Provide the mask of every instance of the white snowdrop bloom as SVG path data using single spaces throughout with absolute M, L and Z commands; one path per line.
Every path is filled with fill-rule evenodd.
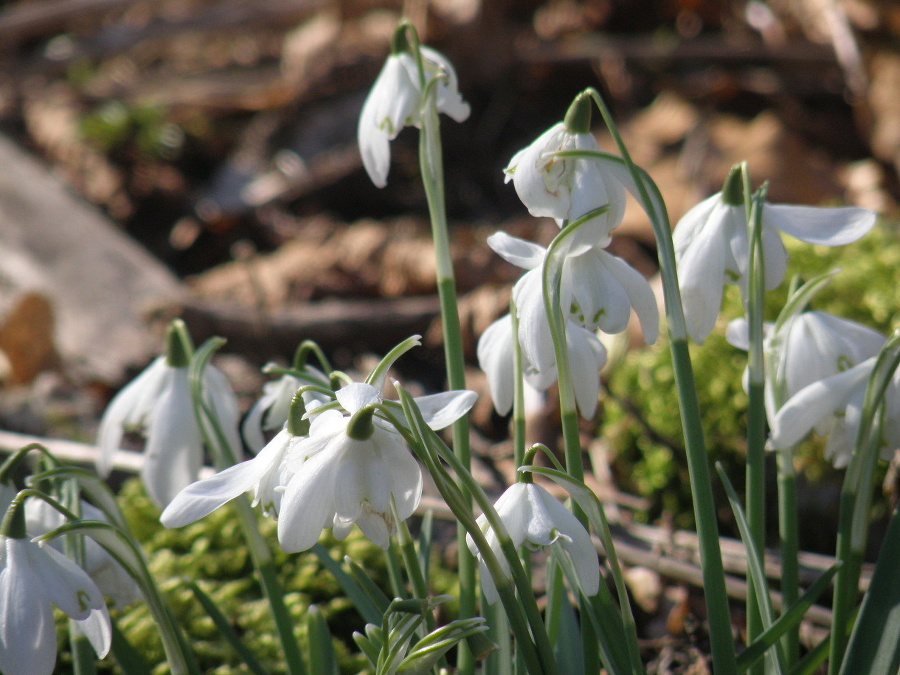
M 137 584 L 128 572 L 100 545 L 90 537 L 84 537 L 84 561 L 82 567 L 96 584 L 104 596 L 110 598 L 117 607 L 123 607 L 141 598 Z M 24 501 L 26 528 L 29 537 L 37 537 L 53 530 L 67 522 L 65 516 L 44 500 L 36 497 L 29 497 Z M 102 510 L 89 503 L 82 500 L 80 504 L 81 519 L 109 522 Z M 43 544 L 63 553 L 63 538 L 55 538 Z
M 373 183 L 380 188 L 386 186 L 390 163 L 390 143 L 405 126 L 420 126 L 420 114 L 422 89 L 415 57 L 407 49 L 403 48 L 393 52 L 387 59 L 363 106 L 358 125 L 358 141 L 363 164 Z M 422 46 L 420 50 L 425 73 L 426 83 L 438 78 L 436 97 L 437 111 L 446 113 L 458 123 L 468 118 L 471 109 L 459 93 L 456 73 L 448 60 L 435 50 Z
M 307 377 L 303 378 L 287 373 L 278 378 L 263 385 L 263 393 L 247 413 L 241 426 L 242 436 L 250 449 L 257 452 L 266 445 L 267 434 L 277 433 L 287 422 L 292 400 L 297 390 L 306 385 L 313 384 L 328 387 L 328 378 L 314 367 L 306 366 L 304 370 Z M 320 394 L 313 392 L 305 392 L 302 397 L 308 402 L 315 400 Z
M 480 337 L 477 346 L 477 354 L 480 367 L 485 372 L 495 408 L 499 414 L 506 415 L 512 410 L 515 384 L 514 351 L 514 339 L 511 316 L 506 315 L 490 325 Z M 569 321 L 567 325 L 567 338 L 576 404 L 584 417 L 589 418 L 594 415 L 599 395 L 599 373 L 606 361 L 606 350 L 595 334 Z M 557 380 L 558 373 L 550 335 L 548 329 L 542 337 L 547 341 L 539 350 L 543 370 L 538 370 L 522 353 L 523 365 L 524 391 L 526 414 L 543 406 L 543 392 Z
M 599 151 L 599 147 L 593 135 L 587 131 L 577 132 L 569 130 L 563 121 L 546 130 L 531 144 L 514 155 L 505 170 L 506 182 L 512 181 L 519 197 L 531 215 L 538 217 L 552 217 L 561 225 L 566 221 L 571 222 L 603 206 L 609 207 L 606 212 L 593 218 L 580 229 L 578 237 L 605 248 L 610 242 L 609 234 L 621 221 L 624 214 L 626 189 L 622 182 L 602 164 L 591 158 L 559 157 L 558 152 L 576 150 Z
M 197 479 L 203 458 L 202 436 L 194 413 L 188 379 L 188 368 L 169 365 L 165 356 L 161 356 L 113 398 L 102 417 L 98 432 L 99 454 L 97 464 L 98 473 L 106 477 L 112 469 L 113 456 L 120 446 L 124 432 L 139 432 L 146 440 L 141 476 L 149 495 L 160 508 L 165 507 L 181 489 Z M 206 367 L 203 376 L 205 401 L 217 417 L 235 451 L 241 447 L 237 431 L 239 413 L 236 399 L 225 376 L 212 365 Z
M 353 525 L 357 524 L 366 536 L 383 548 L 387 548 L 390 536 L 396 528 L 392 503 L 398 518 L 404 520 L 413 514 L 421 496 L 422 476 L 418 463 L 406 447 L 400 434 L 392 425 L 373 414 L 365 431 L 351 426 L 351 422 L 360 418 L 355 414 L 382 403 L 378 389 L 366 383 L 351 383 L 336 392 L 337 401 L 346 413 L 336 409 L 326 410 L 317 416 L 310 428 L 310 436 L 299 443 L 290 479 L 286 482 L 279 515 L 278 536 L 282 548 L 288 552 L 306 551 L 317 542 L 322 529 L 330 527 L 338 539 L 346 537 Z M 434 430 L 447 426 L 469 410 L 478 396 L 472 391 L 452 391 L 415 399 L 426 421 Z
M 770 444 L 777 449 L 792 447 L 814 429 L 819 435 L 828 435 L 824 455 L 838 468 L 846 466 L 851 458 L 860 424 L 864 399 L 868 381 L 876 362 L 876 357 L 872 357 L 848 369 L 810 384 L 798 391 L 780 408 L 771 425 Z M 881 458 L 888 461 L 895 449 L 900 448 L 900 369 L 894 373 L 885 392 L 884 405 L 884 420 L 881 432 Z
M 773 323 L 765 326 L 764 348 L 767 354 L 766 401 L 767 416 L 771 423 L 777 412 L 778 407 L 803 388 L 815 382 L 848 369 L 877 354 L 886 339 L 882 334 L 866 326 L 823 311 L 814 310 L 799 313 L 788 318 L 776 331 Z M 725 338 L 733 345 L 746 351 L 749 346 L 748 325 L 746 319 L 738 318 L 729 323 Z
M 535 550 L 550 546 L 560 547 L 570 556 L 579 581 L 585 593 L 590 597 L 599 591 L 600 571 L 598 556 L 590 536 L 578 519 L 544 488 L 536 484 L 519 482 L 509 487 L 496 502 L 494 506 L 514 546 L 525 545 Z M 467 534 L 467 543 L 473 555 L 477 556 L 480 562 L 482 586 L 487 601 L 493 605 L 499 598 L 495 583 L 471 537 Z M 505 557 L 502 553 L 499 540 L 483 514 L 476 519 L 507 578 L 511 573 Z
M 748 227 L 744 204 L 729 203 L 720 192 L 699 203 L 685 214 L 674 229 L 674 241 L 679 280 L 688 332 L 694 342 L 701 343 L 713 329 L 720 309 L 724 283 L 738 284 L 745 293 L 748 281 L 749 257 Z M 762 215 L 762 244 L 765 269 L 765 288 L 770 291 L 783 281 L 787 264 L 787 255 L 779 231 L 809 243 L 833 246 L 846 244 L 859 239 L 872 227 L 876 218 L 874 212 L 858 207 L 818 207 L 776 204 L 764 204 Z
M 74 562 L 48 545 L 36 543 L 28 539 L 0 535 L 0 670 L 6 675 L 52 675 L 56 661 L 57 643 L 52 604 L 76 621 L 101 659 L 108 653 L 111 643 L 111 623 L 103 595 L 85 571 Z

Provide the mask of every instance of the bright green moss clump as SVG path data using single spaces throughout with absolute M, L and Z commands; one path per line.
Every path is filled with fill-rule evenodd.
M 609 395 L 603 401 L 600 433 L 606 438 L 615 454 L 614 468 L 623 488 L 651 498 L 653 506 L 643 517 L 654 521 L 665 513 L 673 518 L 676 526 L 689 527 L 692 523 L 690 489 L 668 343 L 663 338 L 654 347 L 627 355 L 625 363 L 608 378 Z M 897 271 L 900 267 L 900 241 L 897 224 L 881 222 L 861 241 L 839 248 L 812 246 L 784 237 L 790 254 L 788 273 L 807 278 L 835 268 L 842 269 L 812 303 L 812 308 L 823 309 L 888 333 L 896 326 L 900 297 L 897 285 Z M 702 346 L 692 345 L 691 350 L 710 458 L 723 463 L 737 489 L 743 485 L 747 401 L 741 382 L 747 354 L 729 345 L 723 337 L 729 320 L 743 315 L 738 289 L 729 285 L 717 327 Z M 822 462 L 819 444 L 807 442 L 799 458 L 807 480 L 826 480 L 835 472 Z M 767 320 L 774 320 L 785 300 L 789 279 L 767 297 Z M 727 522 L 731 515 L 723 508 L 721 517 Z

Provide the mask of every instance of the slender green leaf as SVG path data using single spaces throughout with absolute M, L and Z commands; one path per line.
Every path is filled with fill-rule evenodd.
M 858 618 L 851 635 L 840 671 L 841 675 L 853 675 L 859 673 L 870 675 L 896 675 L 900 669 L 900 585 L 897 581 L 897 565 L 900 558 L 900 506 L 894 510 L 868 590 L 861 606 Z
M 742 652 L 738 655 L 737 659 L 739 672 L 743 672 L 765 653 L 784 634 L 793 627 L 799 624 L 806 612 L 816 601 L 826 589 L 837 572 L 839 565 L 835 564 L 820 576 L 801 597 L 798 601 L 773 623 L 769 629 L 765 631 Z
M 306 618 L 308 647 L 308 662 L 311 671 L 319 675 L 338 675 L 338 666 L 332 642 L 332 636 L 326 620 L 316 605 L 309 605 Z
M 377 596 L 370 595 L 371 588 L 363 588 L 357 580 L 345 571 L 337 561 L 333 560 L 327 550 L 322 545 L 317 543 L 312 549 L 322 564 L 335 578 L 348 598 L 352 601 L 365 622 L 375 624 L 380 624 L 388 605 L 389 601 L 380 590 L 378 592 L 384 600 L 383 606 L 380 606 Z M 364 573 L 363 577 L 368 578 Z
M 151 667 L 120 630 L 114 620 L 111 625 L 112 629 L 112 640 L 110 653 L 121 672 L 131 675 L 151 675 Z

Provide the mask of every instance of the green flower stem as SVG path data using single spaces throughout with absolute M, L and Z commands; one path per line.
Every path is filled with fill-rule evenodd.
M 634 164 L 615 126 L 610 112 L 597 92 L 590 90 L 636 187 L 639 202 L 649 217 L 656 238 L 665 299 L 667 321 L 676 385 L 681 406 L 681 413 L 700 550 L 712 651 L 713 668 L 718 675 L 734 675 L 737 671 L 731 629 L 731 620 L 716 519 L 716 511 L 695 383 L 687 342 L 687 331 L 677 278 L 674 248 L 670 227 L 659 190 L 647 174 Z
M 512 422 L 513 434 L 514 462 L 517 467 L 522 465 L 525 461 L 526 429 L 524 391 L 524 370 L 521 346 L 517 338 L 518 332 L 518 314 L 514 301 L 510 299 L 510 312 L 513 337 L 514 371 L 514 396 Z
M 743 194 L 742 203 L 747 207 L 748 237 L 750 244 L 748 294 L 746 304 L 749 333 L 748 376 L 749 383 L 745 509 L 749 532 L 757 552 L 761 557 L 765 544 L 765 494 L 766 490 L 765 467 L 766 419 L 764 388 L 765 376 L 763 320 L 765 285 L 765 263 L 762 244 L 762 214 L 764 191 L 755 197 L 750 194 L 749 178 L 745 166 L 740 166 L 743 177 Z M 747 639 L 750 644 L 764 631 L 764 623 L 756 594 L 753 589 L 753 579 L 748 574 L 747 625 Z M 751 675 L 762 675 L 765 665 L 760 662 L 751 668 Z
M 441 311 L 448 384 L 450 390 L 466 389 L 465 366 L 456 292 L 456 284 L 451 255 L 445 205 L 443 166 L 438 113 L 436 105 L 436 84 L 438 80 L 434 79 L 431 87 L 424 88 L 422 100 L 419 156 L 423 183 L 428 203 L 434 243 L 437 282 Z M 459 525 L 457 530 L 459 575 L 460 579 L 460 618 L 471 618 L 477 616 L 477 584 L 475 560 L 465 544 L 465 532 Z M 468 471 L 470 463 L 469 426 L 468 415 L 463 415 L 452 424 L 453 449 L 463 467 Z M 458 670 L 463 675 L 471 675 L 475 668 L 475 660 L 465 643 L 461 643 L 458 658 Z M 420 77 L 424 77 L 417 39 L 415 53 L 420 65 Z M 410 28 L 406 35 L 415 35 L 415 31 Z
M 257 518 L 245 494 L 232 501 L 238 517 L 254 566 L 257 571 L 264 594 L 267 600 L 283 652 L 288 675 L 306 675 L 299 643 L 294 632 L 294 623 L 284 601 L 284 592 L 279 581 L 271 551 L 259 530 Z M 217 470 L 221 471 L 237 463 L 237 448 L 232 448 L 214 412 L 206 403 L 203 388 L 203 373 L 214 352 L 225 343 L 222 338 L 211 338 L 198 349 L 191 359 L 189 379 L 194 412 L 206 446 L 210 449 Z
M 785 611 L 796 603 L 799 598 L 799 569 L 798 520 L 796 504 L 796 478 L 793 461 L 793 448 L 778 452 L 778 511 L 781 565 L 780 587 L 782 596 L 782 605 Z M 782 639 L 786 667 L 792 668 L 799 658 L 799 625 L 787 630 Z
M 69 618 L 68 622 L 69 632 L 69 641 L 73 664 L 73 671 L 75 675 L 93 675 L 97 672 L 96 663 L 96 656 L 90 642 L 81 630 L 79 622 Z M 81 505 L 76 481 L 64 481 L 60 486 L 60 499 L 77 518 L 81 519 Z M 80 567 L 84 567 L 85 557 L 84 540 L 82 535 L 70 534 L 65 537 L 64 548 L 66 555 L 75 561 Z

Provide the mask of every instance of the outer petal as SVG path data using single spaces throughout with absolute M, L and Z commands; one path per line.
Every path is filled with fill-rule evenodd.
M 436 104 L 439 111 L 445 113 L 457 122 L 464 122 L 470 115 L 470 106 L 462 98 L 458 88 L 458 81 L 456 73 L 448 59 L 435 50 L 426 46 L 419 47 L 423 58 L 438 67 L 446 77 L 446 81 L 442 81 L 438 83 Z
M 466 390 L 461 391 L 449 391 L 415 398 L 414 400 L 422 413 L 424 419 L 430 428 L 437 430 L 445 428 L 467 413 L 477 401 L 477 392 Z
M 237 464 L 202 480 L 192 483 L 178 493 L 164 510 L 160 517 L 162 524 L 169 528 L 179 527 L 196 521 L 238 496 L 253 489 L 275 461 L 282 456 L 291 435 L 284 429 L 252 459 Z
M 507 166 L 507 173 L 512 172 L 514 186 L 519 197 L 532 216 L 539 217 L 543 216 L 561 219 L 567 218 L 569 209 L 569 185 L 565 178 L 565 174 L 571 171 L 572 159 L 555 158 L 550 154 L 566 148 L 566 137 L 572 135 L 565 133 L 564 123 L 560 122 L 550 128 L 513 158 L 518 163 Z
M 604 255 L 604 262 L 611 275 L 615 278 L 624 290 L 640 322 L 645 342 L 649 344 L 654 344 L 658 336 L 659 326 L 659 313 L 656 298 L 647 280 L 637 271 L 620 258 L 601 251 Z
M 521 277 L 513 288 L 513 298 L 517 309 L 519 322 L 518 339 L 526 359 L 539 371 L 543 373 L 555 369 L 556 365 L 548 319 L 545 308 L 542 289 L 543 283 L 540 268 L 530 271 Z
M 780 230 L 793 237 L 809 243 L 833 246 L 846 244 L 857 240 L 869 231 L 876 221 L 876 214 L 869 210 L 857 207 L 822 207 L 776 204 L 765 204 L 763 212 L 764 219 L 767 224 Z
M 582 416 L 588 419 L 592 418 L 596 410 L 599 396 L 600 380 L 599 372 L 606 361 L 606 350 L 594 333 L 567 321 L 567 340 L 570 356 L 571 375 L 575 392 L 575 399 Z
M 97 462 L 97 470 L 100 475 L 105 477 L 111 472 L 114 454 L 120 449 L 124 426 L 142 424 L 150 412 L 152 403 L 158 394 L 168 368 L 163 357 L 157 357 L 139 376 L 120 391 L 111 401 L 104 413 L 99 426 L 97 443 L 99 451 Z M 150 397 L 145 395 L 146 390 L 152 392 Z
M 482 334 L 477 343 L 477 356 L 480 368 L 485 372 L 495 408 L 500 415 L 506 415 L 512 409 L 514 396 L 514 351 L 512 317 L 508 314 L 492 323 Z
M 337 400 L 345 410 L 352 414 L 357 412 L 366 406 L 380 403 L 382 399 L 377 389 L 371 385 L 359 382 L 354 382 L 343 387 L 335 393 Z
M 149 495 L 160 508 L 164 508 L 180 491 L 196 480 L 202 463 L 202 442 L 193 411 L 186 369 L 176 369 L 172 385 L 160 395 L 147 427 L 147 440 L 141 476 Z
M 88 639 L 97 654 L 98 658 L 104 658 L 110 650 L 112 637 L 111 623 L 108 608 L 104 603 L 100 608 L 94 609 L 86 619 L 79 621 L 78 625 L 80 629 Z
M 285 488 L 278 523 L 278 539 L 283 549 L 288 553 L 304 551 L 310 548 L 317 542 L 323 528 L 327 527 L 334 516 L 334 500 L 336 489 L 336 470 L 337 466 L 335 452 L 330 448 L 312 456 L 300 466 Z
M 50 604 L 41 591 L 42 581 L 35 576 L 23 551 L 15 551 L 22 545 L 14 540 L 0 539 L 0 543 L 7 551 L 7 565 L 0 573 L 0 625 L 0 670 L 7 675 L 52 675 L 56 659 L 56 646 L 55 625 Z M 26 540 L 18 540 L 23 543 L 32 544 Z
M 579 581 L 585 593 L 589 596 L 595 595 L 599 591 L 600 573 L 598 555 L 588 532 L 573 514 L 569 511 L 547 491 L 539 486 L 535 486 L 535 491 L 547 518 L 557 530 L 567 538 L 557 539 L 557 544 L 562 546 L 571 556 Z
M 815 427 L 845 407 L 855 388 L 863 386 L 874 364 L 874 359 L 870 359 L 848 370 L 816 382 L 800 390 L 785 403 L 771 422 L 771 444 L 775 449 L 789 448 L 798 442 Z
M 106 606 L 102 595 L 93 580 L 72 560 L 48 545 L 40 545 L 29 541 L 21 540 L 30 545 L 22 548 L 23 555 L 22 560 L 27 560 L 34 574 L 40 581 L 42 595 L 58 607 L 72 619 L 83 620 L 89 617 L 91 610 Z
M 488 237 L 487 242 L 490 247 L 507 262 L 527 270 L 531 270 L 541 265 L 546 255 L 546 249 L 538 244 L 510 235 L 502 231 L 498 231 Z
M 680 257 L 678 271 L 686 322 L 689 334 L 694 341 L 701 345 L 705 338 L 714 328 L 721 304 L 727 257 L 726 249 L 728 244 L 722 229 L 712 222 L 707 222 L 705 227 L 698 226 L 696 233 Z M 681 224 L 675 230 L 676 235 Z

